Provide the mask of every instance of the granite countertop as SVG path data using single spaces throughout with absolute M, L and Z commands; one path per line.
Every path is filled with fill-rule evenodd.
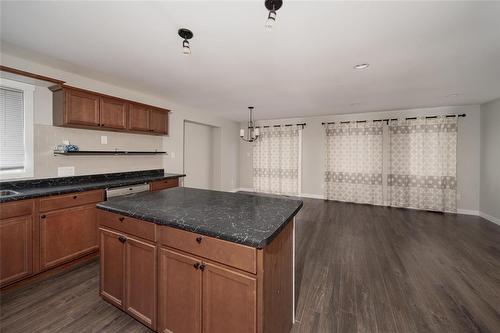
M 0 197 L 0 203 L 19 200 L 77 192 L 81 192 L 91 190 L 133 185 L 159 180 L 184 177 L 184 174 L 177 174 L 165 173 L 163 169 L 128 172 L 102 174 L 81 176 L 52 178 L 19 181 L 1 182 L 0 187 L 3 190 L 12 190 L 20 193 L 13 195 Z
M 272 240 L 301 209 L 303 202 L 295 198 L 262 196 L 245 193 L 234 193 L 179 187 L 157 192 L 144 192 L 129 196 L 112 198 L 108 201 L 97 204 L 98 208 L 123 215 L 158 224 L 177 228 L 257 248 L 262 248 Z

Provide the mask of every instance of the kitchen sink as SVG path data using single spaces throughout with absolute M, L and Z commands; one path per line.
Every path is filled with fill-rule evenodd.
M 12 190 L 0 190 L 0 197 L 16 195 L 20 193 Z

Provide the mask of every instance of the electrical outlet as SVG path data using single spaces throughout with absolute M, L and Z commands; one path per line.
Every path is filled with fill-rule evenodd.
M 58 177 L 63 177 L 74 176 L 75 174 L 75 168 L 72 166 L 68 167 L 58 167 L 57 169 Z
M 101 136 L 101 144 L 103 144 L 103 145 L 108 143 L 108 139 L 107 136 Z
M 175 152 L 171 152 L 170 155 L 172 159 L 175 159 Z

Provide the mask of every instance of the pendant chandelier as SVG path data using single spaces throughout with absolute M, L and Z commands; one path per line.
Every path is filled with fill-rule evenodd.
M 253 111 L 254 107 L 252 106 L 248 106 L 249 111 L 249 115 L 248 128 L 246 132 L 244 128 L 240 129 L 240 138 L 244 141 L 249 142 L 253 142 L 257 140 L 259 136 L 259 128 L 255 128 L 253 118 Z
M 276 11 L 280 9 L 284 1 L 280 0 L 265 0 L 265 6 L 268 10 L 269 11 L 267 20 L 266 21 L 265 26 L 266 30 L 272 30 L 273 27 L 276 21 L 276 17 L 277 15 Z

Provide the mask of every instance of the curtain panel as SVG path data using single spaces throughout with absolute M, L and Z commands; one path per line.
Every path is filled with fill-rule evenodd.
M 456 194 L 457 190 L 456 167 L 457 125 L 457 117 L 447 117 L 441 116 L 436 118 L 418 118 L 414 120 L 399 120 L 391 121 L 389 125 L 390 143 L 390 168 L 387 181 L 390 206 L 440 211 L 456 212 Z
M 253 186 L 255 191 L 268 193 L 290 195 L 298 195 L 299 193 L 300 133 L 301 127 L 295 126 L 266 127 L 260 129 L 260 135 L 257 141 L 253 142 Z
M 382 175 L 383 167 L 383 129 L 382 122 L 371 122 L 361 123 L 352 122 L 348 123 L 325 124 L 326 144 L 325 189 L 325 199 L 332 200 L 383 205 L 383 179 Z

